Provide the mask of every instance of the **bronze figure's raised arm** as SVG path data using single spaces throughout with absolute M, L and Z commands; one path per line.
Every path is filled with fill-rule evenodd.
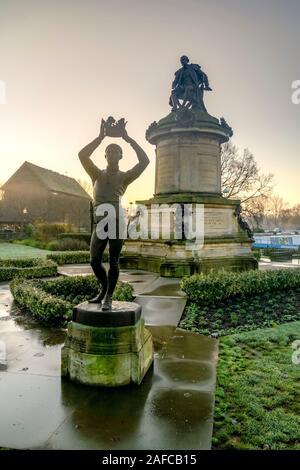
M 94 225 L 90 243 L 91 265 L 93 270 L 101 285 L 101 291 L 95 298 L 90 300 L 91 303 L 102 303 L 102 311 L 110 310 L 112 306 L 112 297 L 119 275 L 119 259 L 124 239 L 124 233 L 122 229 L 126 224 L 121 206 L 121 198 L 125 192 L 129 184 L 139 177 L 149 163 L 147 155 L 134 139 L 129 136 L 126 130 L 126 124 L 125 119 L 121 119 L 117 122 L 111 115 L 106 121 L 102 119 L 101 123 L 99 136 L 83 148 L 79 153 L 80 160 L 84 168 L 91 178 L 93 183 L 93 213 Z M 91 156 L 95 150 L 101 143 L 106 136 L 113 137 L 121 137 L 126 142 L 130 144 L 135 151 L 138 159 L 138 163 L 128 171 L 124 172 L 119 169 L 119 161 L 123 157 L 122 148 L 116 144 L 111 144 L 106 147 L 105 152 L 105 157 L 107 161 L 107 169 L 101 170 L 91 161 Z M 106 238 L 100 237 L 97 231 L 97 224 L 103 220 L 103 215 L 97 215 L 99 207 L 103 204 L 109 204 L 114 208 L 115 218 L 114 222 L 116 227 L 115 236 L 109 236 L 109 231 Z M 108 274 L 102 262 L 103 254 L 108 243 L 109 245 L 109 268 Z

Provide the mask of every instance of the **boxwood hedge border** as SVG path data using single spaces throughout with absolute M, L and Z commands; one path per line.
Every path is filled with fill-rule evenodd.
M 99 291 L 99 284 L 94 275 L 84 276 L 60 277 L 50 280 L 35 280 L 13 279 L 9 285 L 15 301 L 29 313 L 35 317 L 42 323 L 54 326 L 65 326 L 68 321 L 72 319 L 72 311 L 74 306 L 96 295 Z M 114 294 L 114 300 L 129 301 L 133 301 L 133 287 L 128 283 L 118 281 Z
M 86 250 L 87 251 L 83 250 L 84 251 L 67 251 L 55 252 L 48 254 L 47 254 L 46 258 L 55 262 L 59 265 L 70 264 L 77 264 L 90 263 L 90 251 Z M 103 257 L 103 261 L 107 261 L 108 259 L 108 254 L 104 251 Z
M 277 270 L 253 271 L 238 273 L 222 271 L 212 273 L 207 275 L 199 274 L 183 279 L 181 287 L 187 296 L 187 303 L 180 324 L 182 328 L 207 335 L 214 334 L 218 336 L 227 335 L 232 333 L 266 327 L 272 327 L 278 324 L 298 320 L 300 316 L 300 268 L 295 268 Z
M 57 263 L 50 259 L 36 258 L 9 258 L 0 260 L 0 281 L 9 281 L 16 277 L 21 278 L 33 278 L 52 277 L 57 275 Z

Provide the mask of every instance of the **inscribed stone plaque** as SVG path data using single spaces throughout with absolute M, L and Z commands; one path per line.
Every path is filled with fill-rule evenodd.
M 214 235 L 218 236 L 225 234 L 232 234 L 232 223 L 231 221 L 232 213 L 231 209 L 205 209 L 204 218 L 204 229 L 206 235 Z

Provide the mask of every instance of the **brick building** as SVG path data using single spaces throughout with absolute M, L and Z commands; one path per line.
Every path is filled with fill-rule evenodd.
M 89 202 L 91 198 L 75 179 L 38 166 L 29 162 L 25 161 L 21 166 L 6 182 L 1 188 L 2 194 L 2 198 L 0 208 L 0 222 L 22 223 L 27 222 L 41 221 L 46 222 L 65 222 L 73 224 L 78 229 L 84 227 L 89 229 Z

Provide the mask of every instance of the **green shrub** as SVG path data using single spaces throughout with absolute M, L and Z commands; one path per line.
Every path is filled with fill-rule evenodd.
M 300 287 L 300 269 L 284 269 L 282 270 L 267 270 L 263 271 L 255 270 L 247 271 L 238 273 L 234 272 L 221 271 L 210 273 L 206 275 L 202 274 L 196 274 L 190 277 L 184 278 L 181 284 L 182 290 L 187 294 L 188 300 L 198 303 L 205 301 L 211 301 L 222 300 L 239 296 L 244 297 L 257 294 L 278 290 L 282 291 Z
M 0 268 L 5 267 L 14 267 L 19 268 L 32 267 L 36 266 L 42 261 L 38 258 L 8 258 L 6 259 L 0 259 Z
M 29 246 L 33 248 L 46 249 L 46 242 L 39 241 L 31 238 L 26 238 L 28 239 L 18 240 L 13 240 L 14 245 L 15 244 Z
M 47 254 L 46 258 L 55 261 L 58 265 L 71 264 L 89 263 L 90 259 L 90 252 L 88 251 L 69 251 L 71 252 L 65 251 L 67 252 L 59 252 L 55 253 Z
M 90 244 L 91 234 L 89 233 L 73 232 L 75 233 L 63 233 L 58 235 L 58 239 L 66 239 L 64 238 L 71 239 L 80 240 L 85 242 L 89 245 Z
M 47 260 L 39 258 L 19 258 L 15 259 L 9 258 L 11 259 L 4 259 L 0 260 L 0 281 L 6 281 L 11 280 L 16 277 L 21 278 L 28 278 L 51 277 L 57 275 L 57 264 L 51 260 Z
M 230 299 L 200 305 L 195 303 L 189 303 L 185 309 L 180 325 L 183 328 L 204 334 L 216 333 L 220 336 L 231 334 L 241 331 L 246 331 L 259 328 L 272 327 L 278 324 L 299 320 L 300 318 L 300 287 L 294 290 L 281 292 L 279 291 L 272 292 L 272 298 L 269 292 L 251 297 Z
M 48 241 L 52 239 L 57 238 L 59 234 L 72 231 L 72 225 L 67 223 L 37 223 L 35 226 L 36 234 L 36 238 L 41 241 Z
M 25 225 L 24 230 L 24 231 L 28 238 L 34 238 L 35 236 L 36 231 L 34 225 L 30 223 L 29 223 Z
M 66 239 L 61 239 L 55 240 L 48 242 L 46 248 L 51 251 L 71 251 L 88 250 L 89 246 L 85 241 L 77 239 L 69 238 L 64 238 Z
M 87 296 L 87 298 L 95 296 L 99 291 L 99 283 L 97 279 L 94 275 L 89 275 L 87 276 L 62 276 L 54 280 L 48 280 L 40 283 L 40 285 L 44 291 L 52 295 L 57 296 L 76 304 L 76 302 L 83 301 Z M 77 301 L 77 298 L 83 298 L 83 300 Z
M 66 252 L 62 252 L 52 253 L 47 255 L 46 258 L 55 261 L 58 265 L 71 264 L 89 263 L 90 261 L 90 252 L 88 251 L 64 251 Z M 108 254 L 105 252 L 103 255 L 103 261 L 107 261 L 108 259 Z
M 21 307 L 25 307 L 30 313 L 44 323 L 58 326 L 65 325 L 72 317 L 72 310 L 74 306 L 96 295 L 99 291 L 99 284 L 95 276 L 85 276 L 61 277 L 57 279 L 44 281 L 38 280 L 27 280 L 15 279 L 11 282 L 10 287 L 15 300 Z M 119 281 L 116 287 L 113 298 L 114 300 L 131 301 L 133 298 L 133 289 L 130 284 Z
M 261 250 L 259 249 L 252 249 L 252 252 L 256 260 L 259 261 L 261 258 Z
M 36 318 L 40 319 L 43 323 L 55 325 L 58 324 L 63 324 L 66 320 L 71 319 L 72 313 L 72 304 L 60 298 L 51 295 L 44 291 L 38 283 L 34 283 L 34 281 L 26 281 L 18 279 L 14 279 L 10 285 L 12 293 L 16 302 L 22 307 L 26 307 Z
M 300 269 L 293 269 L 289 270 L 259 271 L 249 271 L 240 273 L 224 272 L 219 272 L 206 275 L 194 275 L 182 281 L 182 288 L 187 294 L 188 299 L 183 318 L 180 325 L 184 328 L 204 334 L 216 333 L 220 335 L 226 335 L 238 331 L 250 330 L 260 327 L 269 327 L 282 323 L 300 319 Z

